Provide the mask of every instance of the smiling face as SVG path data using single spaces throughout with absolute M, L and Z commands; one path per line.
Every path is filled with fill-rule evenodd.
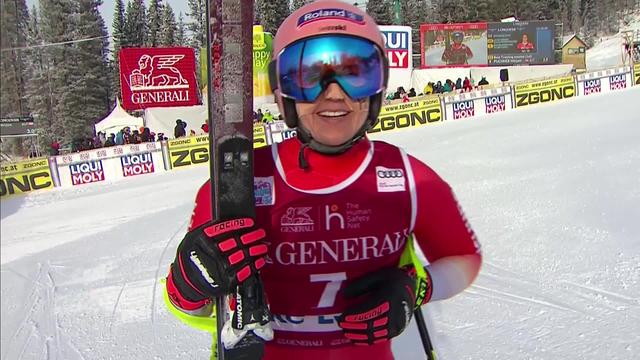
M 296 110 L 301 124 L 310 134 L 316 141 L 329 146 L 336 146 L 345 143 L 353 138 L 367 120 L 369 105 L 369 98 L 355 101 L 345 94 L 338 84 L 332 82 L 318 98 L 315 102 L 310 103 L 296 102 Z

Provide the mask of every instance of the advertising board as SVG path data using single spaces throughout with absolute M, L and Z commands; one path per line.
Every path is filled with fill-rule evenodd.
M 164 48 L 124 48 L 120 50 L 119 55 L 120 76 L 122 99 L 122 107 L 127 110 L 138 110 L 153 107 L 163 107 L 190 106 L 199 104 L 198 89 L 195 64 L 195 53 L 193 48 L 183 47 L 168 47 Z
M 0 165 L 0 196 L 5 196 L 30 192 L 36 190 L 53 188 L 54 184 L 49 164 L 48 158 L 40 158 L 27 161 L 9 164 L 4 164 Z
M 513 108 L 510 86 L 487 90 L 481 90 L 467 93 L 463 93 L 451 96 L 444 96 L 445 120 L 456 120 L 469 118 L 506 111 Z
M 378 121 L 375 127 L 367 132 L 371 134 L 379 132 L 425 125 L 439 122 L 443 120 L 440 99 L 437 97 L 431 97 L 426 99 L 405 103 L 383 106 L 379 116 Z
M 576 77 L 578 88 L 578 95 L 585 96 L 619 90 L 633 86 L 633 75 L 630 67 L 620 67 L 613 69 L 609 69 L 581 74 Z
M 517 85 L 514 87 L 515 91 L 515 107 L 522 107 L 542 103 L 552 102 L 557 100 L 569 98 L 576 96 L 576 85 L 573 77 L 571 76 L 566 77 L 534 82 Z

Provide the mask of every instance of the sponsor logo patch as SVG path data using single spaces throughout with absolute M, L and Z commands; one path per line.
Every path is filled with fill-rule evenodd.
M 349 21 L 358 24 L 364 24 L 364 19 L 361 15 L 342 9 L 329 8 L 327 9 L 320 9 L 303 14 L 297 21 L 297 26 L 301 27 L 310 23 L 314 21 L 328 19 L 339 19 Z
M 281 217 L 281 232 L 285 233 L 292 232 L 309 232 L 314 231 L 315 224 L 309 213 L 312 207 L 289 207 L 285 213 Z
M 405 191 L 405 177 L 403 169 L 392 169 L 380 166 L 376 166 L 376 172 L 377 188 L 378 192 L 398 192 Z
M 255 206 L 269 206 L 275 204 L 275 198 L 274 177 L 254 177 L 254 188 Z

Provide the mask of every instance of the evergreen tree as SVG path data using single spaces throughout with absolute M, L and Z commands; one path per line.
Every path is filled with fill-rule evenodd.
M 188 14 L 192 21 L 188 24 L 188 28 L 191 34 L 190 45 L 196 49 L 196 53 L 198 53 L 200 48 L 205 47 L 207 42 L 206 35 L 206 5 L 205 0 L 188 0 L 189 10 Z
M 367 2 L 366 11 L 367 13 L 372 16 L 379 25 L 389 25 L 393 24 L 393 20 L 392 7 L 388 0 L 370 0 Z
M 177 27 L 175 35 L 175 44 L 181 46 L 187 46 L 187 32 L 185 23 L 184 22 L 183 15 L 180 11 L 178 18 Z
M 141 47 L 145 45 L 146 29 L 146 10 L 144 0 L 131 0 L 127 5 L 125 15 L 124 38 L 127 38 L 127 47 Z
M 150 0 L 149 5 L 147 17 L 147 32 L 146 36 L 145 41 L 147 47 L 157 47 L 160 42 L 160 34 L 162 30 L 162 23 L 163 7 L 162 0 Z
M 467 21 L 467 12 L 469 9 L 466 4 L 464 0 L 436 0 L 433 2 L 435 13 L 439 15 L 438 21 L 442 23 L 458 23 Z
M 407 0 L 407 11 L 404 23 L 412 28 L 412 39 L 413 53 L 414 65 L 418 67 L 420 60 L 420 25 L 429 22 L 429 7 L 425 0 Z
M 112 27 L 113 52 L 112 55 L 111 71 L 112 77 L 111 88 L 112 100 L 119 96 L 121 92 L 120 85 L 119 54 L 120 48 L 128 46 L 128 42 L 125 36 L 125 9 L 123 0 L 116 0 L 115 5 Z
M 25 61 L 24 48 L 27 44 L 27 39 L 29 16 L 25 0 L 17 0 L 13 1 L 1 1 L 0 45 L 3 50 L 0 61 L 0 75 L 1 87 L 0 116 L 28 115 L 29 111 L 26 100 L 25 87 L 26 64 Z
M 36 121 L 41 123 L 43 118 L 47 117 L 49 135 L 62 140 L 68 139 L 65 135 L 64 125 L 65 119 L 63 113 L 64 107 L 61 103 L 61 99 L 71 85 L 68 76 L 76 70 L 72 54 L 74 43 L 58 44 L 62 42 L 69 42 L 74 40 L 73 33 L 74 24 L 70 21 L 76 16 L 74 0 L 62 0 L 56 1 L 40 0 L 39 35 L 43 44 L 57 44 L 39 49 L 44 63 L 43 69 L 42 80 L 46 81 L 46 87 L 33 89 L 34 92 L 45 91 L 44 97 L 48 98 L 48 103 L 46 108 L 39 109 L 34 107 L 33 111 L 36 116 Z
M 309 0 L 293 0 L 291 4 L 291 10 L 292 12 L 309 3 Z
M 175 15 L 172 8 L 168 3 L 163 7 L 162 20 L 162 28 L 161 26 L 159 45 L 162 46 L 173 46 L 177 44 L 176 40 L 177 26 Z
M 290 15 L 289 0 L 258 0 L 256 4 L 256 11 L 260 20 L 260 23 L 263 27 L 265 31 L 276 35 L 277 30 L 286 17 Z
M 75 12 L 71 22 L 72 28 L 72 37 L 76 39 L 101 38 L 96 40 L 73 43 L 67 61 L 71 66 L 66 66 L 62 70 L 66 78 L 66 86 L 62 93 L 56 110 L 63 119 L 64 141 L 71 141 L 92 136 L 94 129 L 93 125 L 109 113 L 109 86 L 107 66 L 107 30 L 98 8 L 102 4 L 102 0 L 74 0 Z

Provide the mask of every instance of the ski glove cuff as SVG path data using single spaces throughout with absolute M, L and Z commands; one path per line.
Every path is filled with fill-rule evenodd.
M 249 218 L 238 218 L 230 220 L 208 223 L 188 232 L 178 247 L 177 255 L 172 265 L 167 290 L 170 291 L 169 284 L 173 284 L 177 290 L 186 300 L 197 303 L 205 299 L 227 295 L 233 292 L 237 285 L 258 272 L 265 264 L 265 256 L 268 250 L 265 230 L 257 227 L 253 219 Z
M 339 326 L 343 329 L 345 336 L 357 345 L 369 345 L 386 341 L 399 335 L 410 323 L 416 303 L 415 291 L 416 287 L 416 279 L 408 269 L 394 268 L 385 268 L 357 279 L 346 286 L 342 295 L 348 299 L 362 297 L 362 301 L 347 308 L 338 320 Z

